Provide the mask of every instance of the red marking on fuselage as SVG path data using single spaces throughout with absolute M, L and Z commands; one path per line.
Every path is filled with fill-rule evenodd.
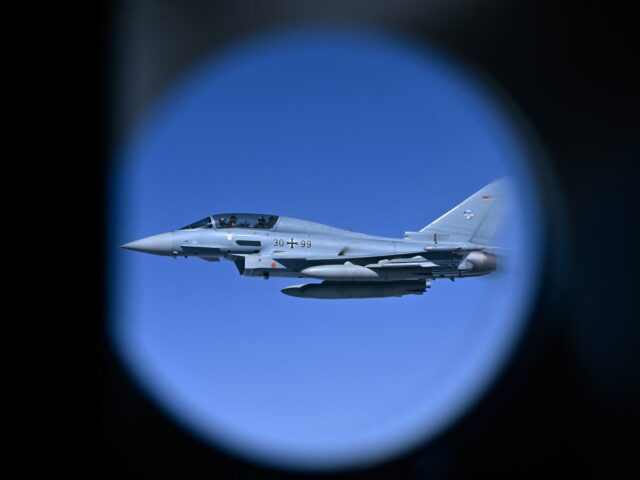
M 271 263 L 271 267 L 274 268 L 276 268 L 276 264 L 275 263 Z

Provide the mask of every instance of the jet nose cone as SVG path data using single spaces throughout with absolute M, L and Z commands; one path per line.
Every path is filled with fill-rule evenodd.
M 164 233 L 144 238 L 122 245 L 121 247 L 127 249 L 147 253 L 159 255 L 172 255 L 173 251 L 173 233 L 169 232 L 170 233 Z

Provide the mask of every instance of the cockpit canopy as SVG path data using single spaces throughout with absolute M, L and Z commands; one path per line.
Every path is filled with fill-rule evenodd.
M 278 216 L 263 214 L 227 213 L 229 214 L 217 214 L 210 216 L 181 228 L 181 230 L 197 229 L 202 228 L 214 228 L 218 229 L 235 228 L 260 229 L 268 230 L 273 229 L 279 218 Z
M 254 214 L 233 213 L 229 214 L 224 214 L 212 215 L 215 223 L 215 228 L 237 228 L 260 229 L 272 229 L 278 221 L 278 216 L 263 214 Z
M 203 219 L 198 221 L 181 228 L 179 229 L 182 230 L 186 230 L 202 228 L 212 228 L 213 224 L 212 223 L 211 217 L 206 217 Z

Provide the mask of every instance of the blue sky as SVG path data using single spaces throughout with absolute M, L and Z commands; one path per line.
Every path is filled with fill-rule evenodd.
M 536 216 L 524 152 L 513 132 L 514 126 L 478 85 L 440 55 L 383 37 L 318 31 L 293 33 L 245 43 L 204 62 L 158 102 L 124 146 L 113 179 L 112 247 L 114 316 L 112 320 L 113 342 L 133 375 L 160 406 L 194 433 L 234 452 L 269 462 L 324 467 L 375 460 L 436 434 L 475 400 L 496 374 L 523 325 L 523 314 L 535 282 Z M 418 230 L 490 181 L 508 174 L 516 185 L 512 211 L 500 241 L 509 250 L 508 268 L 490 278 L 435 282 L 425 296 L 367 300 L 321 301 L 289 297 L 279 293 L 282 287 L 300 282 L 295 279 L 260 279 L 240 277 L 232 263 L 211 264 L 197 259 L 171 259 L 118 250 L 118 244 L 174 229 L 216 212 L 264 212 L 297 217 L 373 234 L 401 237 L 404 230 Z

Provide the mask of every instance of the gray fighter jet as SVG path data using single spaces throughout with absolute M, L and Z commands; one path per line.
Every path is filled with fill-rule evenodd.
M 419 231 L 407 231 L 402 239 L 374 236 L 289 217 L 266 214 L 229 213 L 212 215 L 175 231 L 152 236 L 122 245 L 126 249 L 172 257 L 196 257 L 213 263 L 223 259 L 234 262 L 241 275 L 256 277 L 291 277 L 323 280 L 323 283 L 311 283 L 286 287 L 281 292 L 294 297 L 325 299 L 393 297 L 423 294 L 435 279 L 444 278 L 454 279 L 488 274 L 496 270 L 497 260 L 494 247 L 490 243 L 500 223 L 506 194 L 506 180 L 498 180 L 488 185 Z

